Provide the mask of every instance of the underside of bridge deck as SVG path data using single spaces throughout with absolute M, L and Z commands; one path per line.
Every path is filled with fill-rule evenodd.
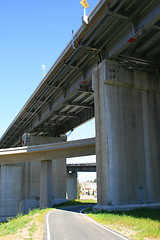
M 94 109 L 94 92 L 92 86 L 92 69 L 105 59 L 116 60 L 120 66 L 125 66 L 129 69 L 138 69 L 151 72 L 159 73 L 160 61 L 160 18 L 159 14 L 160 10 L 160 4 L 158 0 L 154 1 L 147 0 L 143 1 L 135 0 L 115 0 L 109 1 L 101 0 L 98 5 L 89 17 L 89 24 L 83 24 L 75 35 L 73 40 L 67 46 L 45 77 L 1 138 L 0 143 L 0 148 L 12 147 L 21 145 L 21 138 L 23 134 L 27 132 L 36 135 L 57 137 L 63 134 L 95 116 Z

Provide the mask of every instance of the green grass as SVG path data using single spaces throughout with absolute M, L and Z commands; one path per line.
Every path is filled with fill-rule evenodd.
M 122 212 L 115 212 L 109 213 L 104 211 L 100 213 L 89 213 L 88 216 L 100 223 L 101 223 L 115 229 L 119 230 L 125 227 L 126 228 L 132 230 L 136 234 L 130 235 L 131 239 L 138 240 L 144 240 L 145 238 L 160 239 L 160 210 L 139 209 L 141 210 L 128 211 Z
M 106 225 L 111 228 L 120 231 L 125 229 L 125 233 L 130 232 L 127 230 L 131 230 L 131 234 L 129 237 L 134 240 L 144 240 L 148 238 L 158 240 L 156 239 L 160 239 L 160 210 L 139 209 L 141 210 L 128 211 L 118 212 L 113 212 L 111 213 L 103 211 L 99 213 L 89 213 L 88 216 L 100 223 Z M 36 225 L 34 220 L 39 221 L 42 225 L 44 220 L 44 216 L 50 209 L 44 209 L 42 210 L 36 209 L 29 211 L 28 215 L 23 215 L 19 214 L 16 218 L 12 219 L 8 219 L 8 223 L 0 223 L 0 236 L 11 235 L 17 233 L 18 230 L 25 228 L 26 225 L 31 222 L 31 224 L 28 229 L 29 231 L 29 235 L 31 239 L 36 230 Z M 63 204 L 58 206 L 67 206 L 80 205 L 92 203 L 97 203 L 93 200 L 76 200 L 72 201 L 69 201 Z M 86 210 L 91 211 L 91 206 Z
M 16 232 L 20 229 L 26 228 L 24 227 L 30 222 L 34 220 L 35 215 L 39 215 L 37 216 L 37 220 L 41 223 L 43 222 L 44 216 L 50 209 L 44 209 L 42 210 L 36 209 L 32 210 L 30 210 L 28 214 L 24 215 L 20 214 L 18 215 L 14 218 L 10 218 L 9 217 L 8 222 L 4 223 L 0 223 L 0 236 L 12 235 L 13 234 L 18 233 Z M 29 229 L 30 236 L 32 236 L 35 231 L 36 223 L 35 225 L 34 223 L 34 221 Z
M 20 229 L 24 228 L 28 222 L 29 223 L 32 220 L 26 216 L 22 216 L 20 215 L 15 218 L 13 219 L 8 219 L 8 222 L 6 223 L 0 223 L 0 236 L 8 235 L 16 233 L 17 230 Z

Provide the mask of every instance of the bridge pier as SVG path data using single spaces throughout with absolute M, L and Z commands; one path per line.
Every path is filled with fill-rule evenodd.
M 40 181 L 40 200 L 39 205 L 40 209 L 51 207 L 52 207 L 53 190 L 52 187 L 52 160 L 47 160 L 49 161 L 41 161 Z
M 65 158 L 63 159 L 57 159 L 52 161 L 52 173 L 53 191 L 53 204 L 57 204 L 62 203 L 66 201 L 66 193 L 67 175 L 66 160 Z
M 28 211 L 28 209 L 36 208 L 39 206 L 39 202 L 40 182 L 40 163 L 38 162 L 25 162 L 27 163 L 22 163 L 22 179 L 21 184 L 22 186 L 21 199 L 19 202 L 19 212 L 27 213 Z
M 160 134 L 160 78 L 155 71 L 153 72 L 131 69 L 121 65 L 114 61 L 104 60 L 93 72 L 93 82 L 95 98 L 96 142 L 97 170 L 98 205 L 94 209 L 104 208 L 108 210 L 123 209 L 127 209 L 145 206 L 160 206 L 160 152 L 159 148 Z
M 24 177 L 23 181 L 24 189 L 24 195 L 23 199 L 20 204 L 20 211 L 25 212 L 30 208 L 38 207 L 38 198 L 39 200 L 39 204 L 40 208 L 50 207 L 55 204 L 66 201 L 66 158 L 57 159 L 39 162 L 24 163 Z M 23 134 L 22 141 L 24 146 L 37 145 L 58 142 L 66 141 L 66 136 L 62 137 L 51 137 L 35 136 L 29 133 Z M 42 193 L 44 188 L 44 194 Z M 52 204 L 50 203 L 52 198 Z
M 16 216 L 18 212 L 19 206 L 19 200 L 21 197 L 21 190 L 22 192 L 20 181 L 21 183 L 22 175 L 22 165 L 18 164 L 2 165 L 4 164 L 0 165 L 0 222 L 2 222 L 6 221 L 8 217 L 12 216 Z
M 67 190 L 66 195 L 67 193 L 67 198 L 68 200 L 72 200 L 77 199 L 77 172 L 70 172 L 72 173 L 67 173 Z

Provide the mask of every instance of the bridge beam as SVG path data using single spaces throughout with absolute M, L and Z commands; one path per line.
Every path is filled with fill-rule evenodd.
M 132 70 L 120 65 L 116 62 L 105 60 L 93 71 L 93 80 L 95 96 L 95 110 L 96 132 L 97 175 L 98 201 L 96 208 L 104 208 L 110 210 L 143 206 L 157 205 L 160 200 L 160 173 L 160 152 L 159 148 L 160 136 L 160 82 L 159 76 L 155 73 L 141 71 L 132 69 Z

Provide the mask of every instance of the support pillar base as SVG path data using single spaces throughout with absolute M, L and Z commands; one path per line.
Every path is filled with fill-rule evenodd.
M 35 199 L 36 198 L 31 198 L 29 199 L 23 199 L 19 201 L 19 212 L 24 214 L 29 213 L 27 212 L 31 209 L 34 209 L 39 207 L 39 198 Z
M 53 207 L 55 205 L 57 205 L 62 204 L 68 201 L 67 199 L 54 199 L 52 202 Z
M 95 212 L 99 212 L 103 210 L 108 212 L 119 211 L 126 211 L 140 209 L 144 208 L 153 209 L 160 209 L 160 203 L 151 203 L 147 204 L 138 204 L 122 205 L 98 205 L 98 204 L 93 207 L 93 211 Z

